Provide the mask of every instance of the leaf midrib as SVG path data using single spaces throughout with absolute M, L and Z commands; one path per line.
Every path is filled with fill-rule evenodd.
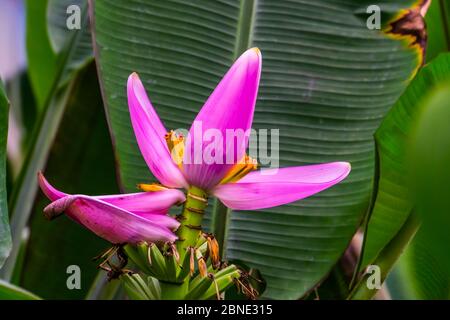
M 233 55 L 233 61 L 237 59 L 250 45 L 253 33 L 256 8 L 258 0 L 241 0 L 240 5 L 239 16 L 237 28 L 236 39 Z M 227 233 L 230 216 L 232 210 L 225 206 L 219 199 L 215 199 L 213 212 L 212 213 L 212 229 L 219 244 L 220 254 L 223 257 L 226 252 L 226 245 Z

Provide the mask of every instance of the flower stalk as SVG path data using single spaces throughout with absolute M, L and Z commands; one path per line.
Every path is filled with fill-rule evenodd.
M 178 239 L 176 243 L 176 247 L 180 255 L 180 261 L 183 262 L 190 247 L 195 247 L 196 244 L 202 232 L 202 228 L 201 227 L 203 219 L 208 202 L 208 196 L 206 192 L 199 188 L 195 187 L 190 187 L 188 190 L 182 213 L 178 217 L 180 225 L 176 233 Z

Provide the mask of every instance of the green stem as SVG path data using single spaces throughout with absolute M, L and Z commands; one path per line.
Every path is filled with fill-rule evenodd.
M 206 192 L 199 188 L 195 187 L 189 187 L 187 195 L 187 199 L 184 205 L 183 210 L 180 216 L 180 222 L 181 224 L 177 231 L 178 240 L 176 246 L 180 256 L 180 261 L 184 261 L 185 256 L 188 248 L 195 246 L 201 233 L 201 227 L 205 209 L 208 203 L 207 200 L 207 196 Z
M 382 283 L 384 281 L 395 264 L 416 233 L 420 225 L 420 222 L 413 211 L 397 234 L 381 252 L 378 256 L 373 264 L 378 266 L 381 271 L 380 279 Z M 347 299 L 352 300 L 367 300 L 372 299 L 377 292 L 377 289 L 370 289 L 367 285 L 367 281 L 370 276 L 366 273 L 352 291 Z
M 201 233 L 201 226 L 205 210 L 208 203 L 207 198 L 207 194 L 203 190 L 196 187 L 190 187 L 188 190 L 182 213 L 179 217 L 180 225 L 176 233 L 178 237 L 176 244 L 176 247 L 179 253 L 181 265 L 183 265 L 185 258 L 190 259 L 186 254 L 188 248 L 195 246 Z M 181 300 L 185 298 L 188 291 L 189 283 L 189 279 L 185 279 L 180 282 L 160 281 L 162 300 Z

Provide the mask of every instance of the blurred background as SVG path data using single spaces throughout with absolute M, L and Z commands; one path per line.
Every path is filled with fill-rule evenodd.
M 16 86 L 20 85 L 18 78 L 26 77 L 24 73 L 26 66 L 25 37 L 25 15 L 24 4 L 22 0 L 4 0 L 0 5 L 0 44 L 2 49 L 0 53 L 0 76 L 7 85 L 8 96 L 19 98 L 14 92 L 18 92 Z M 8 147 L 8 156 L 12 163 L 16 163 L 15 172 L 17 173 L 22 159 L 21 140 L 23 128 L 21 126 L 21 114 L 16 108 L 12 108 L 9 122 Z M 20 105 L 20 100 L 15 103 Z

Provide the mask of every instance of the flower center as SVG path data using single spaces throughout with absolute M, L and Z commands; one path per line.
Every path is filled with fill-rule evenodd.
M 168 190 L 168 188 L 160 184 L 156 183 L 151 183 L 153 184 L 139 184 L 138 183 L 137 188 L 145 192 L 155 192 L 164 190 Z
M 165 135 L 165 137 L 166 141 L 173 160 L 180 168 L 181 169 L 182 167 L 182 163 L 184 154 L 185 144 L 184 142 L 185 138 L 180 134 L 178 134 L 172 130 Z
M 225 177 L 222 179 L 220 183 L 223 184 L 232 182 L 236 182 L 242 178 L 250 172 L 257 169 L 258 165 L 256 159 L 254 159 L 247 155 L 245 155 L 241 161 L 240 161 L 232 167 Z
M 224 178 L 219 182 L 222 184 L 238 181 L 250 172 L 257 169 L 258 165 L 256 160 L 247 155 L 245 155 L 238 163 L 233 166 Z M 182 170 L 183 159 L 185 148 L 185 138 L 183 135 L 179 134 L 172 130 L 165 134 L 166 141 L 173 160 L 178 166 Z M 148 191 L 158 191 L 162 189 L 154 189 L 156 185 L 145 185 L 145 188 L 151 187 L 153 189 Z M 142 190 L 147 191 L 145 190 L 141 188 Z

